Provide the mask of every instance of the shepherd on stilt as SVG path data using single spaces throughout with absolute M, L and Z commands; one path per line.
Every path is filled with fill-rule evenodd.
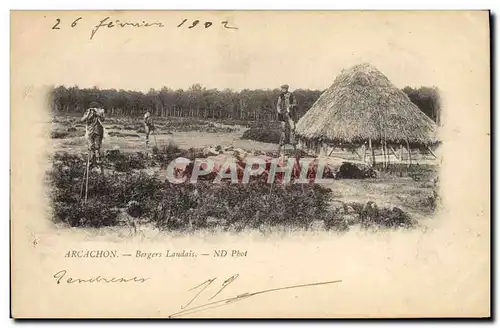
M 100 151 L 104 134 L 104 128 L 102 123 L 105 118 L 105 110 L 99 107 L 99 103 L 93 102 L 80 121 L 86 123 L 86 134 L 88 149 L 88 154 L 84 176 L 82 181 L 81 194 L 81 198 L 83 198 L 84 185 L 85 187 L 85 194 L 84 201 L 87 202 L 88 192 L 88 183 L 90 170 L 96 166 L 99 166 L 101 170 L 101 174 L 104 175 L 102 164 L 101 153 Z
M 157 147 L 155 131 L 155 127 L 153 123 L 151 113 L 149 109 L 148 108 L 144 116 L 144 122 L 146 137 L 146 147 L 148 146 L 149 142 L 149 137 L 152 132 L 154 137 L 155 142 L 155 146 Z
M 86 133 L 88 148 L 90 155 L 89 164 L 90 168 L 101 164 L 101 153 L 100 151 L 104 134 L 104 128 L 102 123 L 105 118 L 105 112 L 103 108 L 99 108 L 99 103 L 93 102 L 90 108 L 86 111 L 84 115 L 81 119 L 81 122 L 86 122 Z
M 282 148 L 284 148 L 287 143 L 292 145 L 296 152 L 296 145 L 295 128 L 297 120 L 297 105 L 295 97 L 293 93 L 289 92 L 289 85 L 286 84 L 281 86 L 281 93 L 277 101 L 277 109 L 278 119 L 281 123 L 281 130 L 280 143 L 278 153 L 279 157 Z M 288 139 L 287 136 L 287 130 L 288 132 Z

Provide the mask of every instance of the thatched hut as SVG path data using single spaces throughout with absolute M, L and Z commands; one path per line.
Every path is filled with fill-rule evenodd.
M 384 74 L 369 64 L 360 64 L 345 70 L 336 78 L 330 88 L 324 92 L 297 124 L 296 133 L 303 148 L 318 151 L 327 146 L 350 148 L 364 147 L 363 161 L 366 157 L 366 148 L 370 149 L 373 163 L 375 159 L 374 148 L 378 148 L 382 150 L 384 157 L 389 156 L 389 150 L 396 156 L 396 152 L 392 146 L 399 147 L 400 159 L 403 155 L 403 147 L 408 150 L 408 156 L 411 162 L 409 150 L 414 146 L 427 146 L 436 144 L 436 124 L 428 117 L 414 104 L 410 100 L 405 93 L 394 86 Z

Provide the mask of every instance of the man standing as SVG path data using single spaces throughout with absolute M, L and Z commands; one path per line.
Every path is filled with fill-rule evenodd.
M 294 150 L 296 146 L 295 135 L 295 125 L 297 120 L 296 101 L 295 97 L 293 93 L 289 92 L 289 86 L 286 84 L 281 86 L 281 93 L 278 99 L 277 104 L 278 120 L 281 121 L 281 125 L 280 150 L 286 143 L 286 131 L 288 128 L 289 134 L 289 143 L 293 145 Z
M 146 146 L 148 145 L 149 141 L 149 136 L 152 131 L 154 131 L 155 128 L 152 122 L 152 119 L 151 114 L 149 109 L 148 108 L 144 116 L 144 121 L 146 137 Z
M 104 134 L 104 128 L 102 124 L 104 120 L 104 109 L 100 108 L 98 103 L 92 101 L 90 108 L 86 111 L 84 115 L 81 119 L 81 122 L 86 122 L 86 133 L 88 144 L 90 166 L 101 163 L 100 152 L 102 141 Z

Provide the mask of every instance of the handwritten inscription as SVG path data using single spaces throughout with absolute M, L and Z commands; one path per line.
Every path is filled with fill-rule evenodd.
M 179 317 L 223 306 L 255 296 L 263 294 L 282 290 L 308 287 L 332 284 L 342 282 L 342 280 L 338 280 L 304 284 L 267 289 L 254 292 L 247 292 L 231 297 L 223 299 L 212 301 L 216 297 L 239 277 L 239 274 L 235 274 L 222 282 L 217 288 L 215 293 L 211 297 L 207 298 L 207 303 L 195 306 L 192 305 L 195 301 L 200 299 L 202 294 L 207 294 L 206 290 L 216 281 L 216 277 L 208 279 L 192 288 L 188 290 L 196 293 L 186 304 L 180 306 L 181 311 L 175 313 L 170 315 L 169 318 Z
M 56 21 L 56 22 L 52 27 L 52 29 L 57 30 L 61 29 L 60 28 L 59 26 L 61 23 L 61 19 L 57 18 Z M 77 26 L 78 21 L 82 19 L 82 17 L 79 17 L 73 21 L 70 26 L 73 28 Z
M 206 21 L 203 22 L 198 19 L 190 21 L 188 19 L 184 19 L 180 22 L 175 23 L 176 25 L 164 23 L 160 21 L 149 22 L 144 20 L 140 21 L 123 21 L 109 17 L 105 17 L 98 22 L 97 24 L 93 26 L 90 35 L 90 40 L 94 39 L 97 33 L 103 29 L 130 28 L 163 28 L 167 26 L 175 26 L 178 28 L 183 28 L 192 29 L 198 27 L 206 29 L 211 28 L 215 24 L 219 23 L 222 28 L 232 30 L 238 30 L 238 27 L 231 25 L 229 21 L 225 20 L 220 22 Z M 57 18 L 51 27 L 52 30 L 58 30 L 69 25 L 71 28 L 75 28 L 84 17 L 78 17 L 69 24 L 67 25 L 59 18 Z
M 127 278 L 121 277 L 107 277 L 97 276 L 89 278 L 79 278 L 67 277 L 67 270 L 61 270 L 54 274 L 53 278 L 56 279 L 56 284 L 61 284 L 62 281 L 68 284 L 81 283 L 143 283 L 150 279 L 145 277 L 131 277 Z

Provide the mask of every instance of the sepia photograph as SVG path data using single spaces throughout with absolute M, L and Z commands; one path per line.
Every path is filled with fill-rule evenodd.
M 11 11 L 11 109 L 12 313 L 15 318 L 365 318 L 490 317 L 490 132 L 489 11 Z
M 404 229 L 416 228 L 419 222 L 431 219 L 439 203 L 439 159 L 434 155 L 440 143 L 437 134 L 441 107 L 438 86 L 405 86 L 399 89 L 376 67 L 368 63 L 361 63 L 332 74 L 332 84 L 322 91 L 297 85 L 292 91 L 287 83 L 276 88 L 244 89 L 236 92 L 230 88 L 220 90 L 194 84 L 187 89 L 151 88 L 148 92 L 60 85 L 50 90 L 50 103 L 52 112 L 51 135 L 54 149 L 48 174 L 54 223 L 61 227 L 93 228 L 127 226 L 135 232 L 142 228 L 161 231 L 190 232 L 205 229 L 240 232 L 246 229 L 257 229 L 264 233 L 270 229 L 298 229 L 342 232 L 354 228 L 375 230 L 383 228 Z

